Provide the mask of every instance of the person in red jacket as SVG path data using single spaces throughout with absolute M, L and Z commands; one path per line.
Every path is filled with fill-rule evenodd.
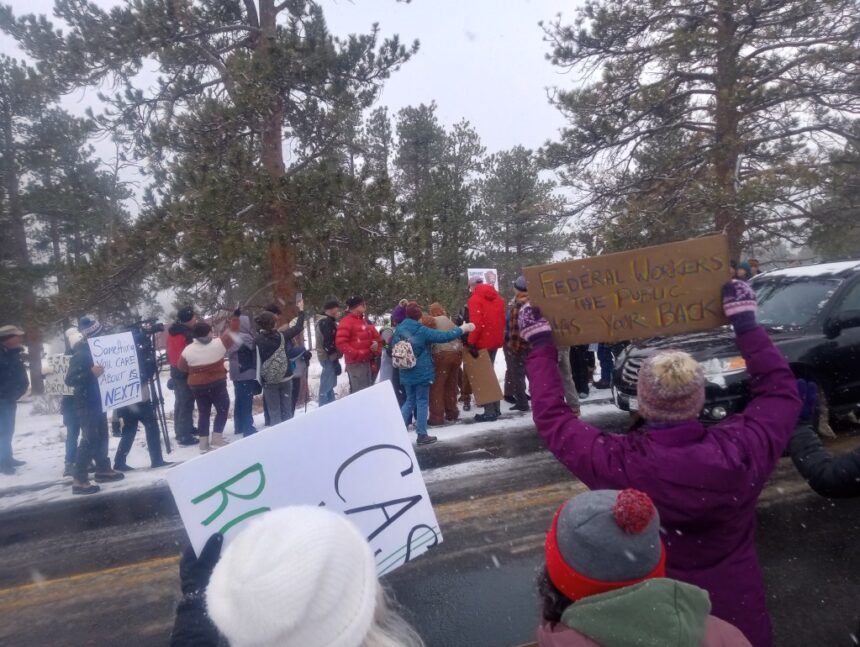
M 349 313 L 339 322 L 336 337 L 336 348 L 344 357 L 350 384 L 350 392 L 354 393 L 372 385 L 373 381 L 372 368 L 372 363 L 381 353 L 383 343 L 377 328 L 365 320 L 366 305 L 364 299 L 359 296 L 352 296 L 345 302 Z
M 472 287 L 472 293 L 468 302 L 468 306 L 470 322 L 475 324 L 475 330 L 468 335 L 468 349 L 473 356 L 477 358 L 479 350 L 487 349 L 494 364 L 497 351 L 504 345 L 505 317 L 506 304 L 493 286 L 485 284 L 479 279 Z M 500 401 L 484 405 L 484 413 L 475 415 L 476 422 L 493 422 L 501 415 Z

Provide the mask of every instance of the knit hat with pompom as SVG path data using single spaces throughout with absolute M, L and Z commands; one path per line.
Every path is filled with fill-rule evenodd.
M 627 489 L 622 491 L 610 490 L 594 490 L 574 497 L 561 506 L 556 513 L 545 543 L 546 566 L 550 579 L 559 591 L 572 601 L 632 585 L 651 578 L 663 577 L 665 573 L 665 550 L 659 536 L 660 521 L 656 508 L 648 495 L 638 490 Z
M 675 422 L 697 419 L 705 401 L 705 380 L 702 366 L 687 353 L 679 351 L 662 351 L 648 358 L 639 371 L 638 388 L 639 412 L 647 422 Z

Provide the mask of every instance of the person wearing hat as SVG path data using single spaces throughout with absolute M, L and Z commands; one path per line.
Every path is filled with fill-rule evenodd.
M 76 454 L 72 485 L 72 494 L 83 495 L 93 494 L 99 491 L 99 486 L 89 482 L 88 470 L 91 463 L 95 461 L 95 470 L 94 479 L 99 483 L 118 481 L 124 479 L 124 474 L 113 469 L 108 455 L 109 447 L 109 437 L 107 417 L 102 407 L 99 379 L 104 372 L 103 368 L 94 363 L 88 340 L 104 334 L 104 328 L 96 318 L 86 316 L 80 319 L 78 328 L 84 339 L 74 347 L 65 380 L 67 385 L 74 388 L 75 405 L 81 428 L 81 437 Z
M 366 320 L 366 302 L 361 296 L 351 296 L 346 303 L 348 312 L 339 323 L 336 335 L 336 348 L 345 357 L 346 369 L 349 378 L 351 394 L 373 385 L 373 362 L 381 353 L 383 343 L 380 335 L 375 326 Z
M 320 378 L 318 402 L 320 408 L 336 400 L 335 390 L 337 379 L 341 372 L 340 359 L 342 355 L 338 350 L 336 344 L 336 337 L 341 306 L 337 299 L 331 298 L 324 303 L 324 314 L 318 320 L 316 324 L 316 337 L 317 357 L 322 369 Z
M 241 308 L 236 308 L 233 315 L 239 322 L 237 333 L 237 342 L 229 348 L 229 376 L 234 388 L 234 405 L 233 409 L 234 427 L 234 433 L 247 437 L 256 433 L 253 417 L 253 405 L 254 395 L 260 392 L 260 385 L 256 380 L 257 376 L 256 353 L 251 318 L 247 315 L 242 314 Z
M 400 380 L 406 390 L 407 398 L 401 409 L 404 423 L 408 425 L 414 415 L 418 446 L 436 443 L 436 437 L 428 435 L 427 428 L 428 423 L 430 387 L 434 380 L 435 374 L 432 356 L 432 345 L 450 342 L 465 334 L 472 332 L 474 324 L 469 323 L 443 331 L 429 328 L 420 323 L 423 313 L 419 305 L 414 302 L 409 302 L 405 310 L 406 318 L 397 328 L 392 339 L 392 349 L 404 340 L 410 345 L 415 358 L 415 365 L 411 368 L 400 368 Z
M 583 421 L 565 405 L 550 324 L 533 305 L 525 305 L 520 312 L 521 334 L 533 345 L 526 364 L 532 389 L 533 418 L 538 432 L 552 453 L 590 489 L 636 487 L 652 497 L 666 530 L 667 576 L 701 587 L 710 593 L 714 615 L 738 627 L 755 647 L 771 647 L 772 637 L 764 584 L 755 547 L 756 502 L 787 445 L 801 409 L 796 380 L 785 359 L 756 320 L 756 297 L 748 283 L 734 280 L 723 285 L 723 311 L 734 328 L 736 342 L 750 376 L 751 398 L 744 411 L 706 428 L 698 419 L 705 397 L 704 368 L 686 353 L 670 350 L 652 355 L 643 364 L 638 377 L 638 398 L 644 426 L 627 435 L 604 433 Z
M 293 374 L 289 353 L 292 343 L 292 338 L 301 333 L 304 327 L 304 304 L 301 300 L 297 305 L 299 309 L 299 315 L 292 327 L 278 328 L 278 317 L 269 310 L 262 311 L 255 319 L 259 332 L 255 339 L 260 369 L 260 378 L 263 391 L 264 403 L 268 417 L 267 425 L 275 425 L 292 418 L 293 414 L 292 396 L 293 392 Z
M 497 352 L 504 344 L 506 306 L 504 301 L 493 286 L 479 281 L 472 286 L 472 293 L 468 302 L 469 321 L 475 325 L 475 329 L 467 337 L 467 349 L 474 357 L 478 357 L 480 350 L 488 350 L 491 362 L 495 362 Z M 479 422 L 494 422 L 501 414 L 500 402 L 484 404 L 484 413 L 475 415 L 475 420 Z
M 66 391 L 62 394 L 61 405 L 61 411 L 63 423 L 66 428 L 65 461 L 63 477 L 73 477 L 80 431 L 80 421 L 75 403 L 74 390 L 69 387 L 65 387 Z M 65 356 L 70 360 L 76 346 L 85 339 L 76 326 L 72 326 L 64 331 L 65 347 Z
M 462 364 L 462 340 L 458 338 L 449 342 L 432 346 L 433 362 L 435 369 L 435 377 L 430 392 L 430 410 L 428 424 L 433 426 L 455 421 L 459 419 L 459 410 L 457 404 L 459 392 L 459 371 Z M 443 331 L 453 330 L 457 328 L 440 303 L 432 303 L 429 312 L 434 321 L 433 329 Z
M 518 320 L 520 311 L 523 305 L 528 302 L 528 289 L 526 280 L 524 276 L 519 276 L 513 284 L 515 295 L 509 314 L 509 320 L 508 337 L 505 345 L 507 364 L 509 370 L 514 402 L 511 411 L 526 412 L 530 410 L 528 397 L 526 389 L 526 371 L 525 364 L 529 349 L 529 343 L 521 337 Z
M 15 429 L 17 402 L 29 389 L 29 381 L 22 357 L 25 331 L 14 325 L 5 325 L 0 328 L 0 474 L 14 475 L 17 467 L 23 465 L 24 461 L 16 460 L 13 455 L 12 442 Z
M 184 349 L 193 342 L 193 327 L 198 321 L 192 305 L 185 305 L 178 310 L 176 319 L 168 329 L 167 346 L 167 353 L 170 370 L 171 385 L 174 392 L 174 431 L 177 442 L 183 446 L 190 446 L 198 443 L 193 423 L 194 409 L 194 397 L 188 384 L 188 375 L 179 369 L 179 360 Z
M 660 518 L 649 496 L 635 489 L 589 491 L 572 498 L 557 509 L 545 541 L 545 566 L 538 583 L 542 604 L 542 623 L 538 629 L 538 647 L 666 647 L 749 647 L 750 643 L 735 626 L 710 615 L 711 604 L 708 593 L 699 587 L 666 578 L 666 550 L 660 537 Z

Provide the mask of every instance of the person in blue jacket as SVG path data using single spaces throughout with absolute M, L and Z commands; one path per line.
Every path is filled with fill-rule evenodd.
M 420 322 L 423 313 L 419 305 L 411 301 L 406 307 L 406 318 L 396 329 L 391 343 L 393 350 L 401 340 L 409 342 L 416 359 L 414 368 L 400 368 L 400 381 L 406 391 L 407 398 L 401 409 L 404 421 L 408 425 L 414 412 L 418 437 L 417 445 L 428 445 L 436 442 L 437 438 L 428 435 L 427 428 L 429 409 L 429 392 L 435 376 L 435 372 L 432 359 L 432 345 L 451 341 L 474 330 L 474 324 L 468 323 L 449 331 L 440 331 L 425 327 Z

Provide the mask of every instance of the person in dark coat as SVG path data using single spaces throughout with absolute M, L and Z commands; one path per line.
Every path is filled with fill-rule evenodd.
M 24 331 L 13 325 L 0 326 L 0 474 L 15 475 L 15 468 L 24 465 L 24 461 L 16 460 L 13 455 L 12 442 L 15 429 L 17 402 L 27 391 L 29 382 L 22 357 L 24 336 Z
M 843 498 L 860 496 L 860 447 L 850 452 L 835 456 L 824 448 L 822 441 L 813 428 L 811 423 L 818 398 L 817 385 L 799 379 L 798 385 L 804 404 L 798 425 L 789 443 L 789 452 L 796 468 L 814 491 L 822 496 L 830 498 Z
M 174 431 L 177 442 L 182 446 L 189 446 L 198 444 L 193 422 L 194 410 L 194 396 L 188 384 L 188 375 L 179 369 L 179 360 L 184 349 L 194 341 L 193 328 L 197 321 L 197 317 L 192 306 L 188 305 L 179 309 L 176 321 L 168 328 L 167 349 L 168 360 L 170 365 L 170 383 L 175 396 L 174 409 Z
M 261 312 L 255 320 L 260 332 L 254 339 L 257 347 L 264 401 L 269 417 L 269 425 L 275 425 L 292 418 L 292 371 L 289 367 L 288 347 L 290 346 L 290 340 L 303 330 L 304 322 L 304 304 L 300 301 L 297 305 L 300 311 L 296 323 L 292 328 L 277 329 L 277 316 L 270 311 Z
M 95 462 L 95 480 L 100 483 L 123 480 L 124 474 L 112 469 L 108 453 L 109 438 L 107 417 L 102 408 L 99 379 L 104 372 L 103 368 L 94 364 L 89 344 L 85 341 L 77 344 L 73 352 L 65 382 L 74 389 L 75 404 L 81 427 L 81 437 L 76 457 L 72 488 L 73 494 L 86 495 L 98 492 L 100 486 L 89 483 L 88 469 L 91 462 Z M 79 323 L 79 330 L 87 340 L 100 336 L 105 332 L 98 320 L 85 316 Z
M 705 400 L 703 368 L 685 352 L 668 351 L 648 357 L 639 373 L 638 388 L 640 413 L 647 422 L 643 430 L 625 435 L 604 433 L 578 418 L 565 403 L 550 323 L 532 305 L 524 306 L 519 317 L 522 334 L 532 345 L 527 367 L 532 388 L 533 418 L 539 433 L 551 452 L 590 489 L 622 489 L 632 487 L 646 492 L 654 501 L 666 530 L 667 576 L 705 589 L 711 596 L 714 615 L 738 627 L 755 647 L 771 647 L 772 635 L 764 585 L 755 545 L 756 505 L 761 492 L 786 447 L 801 409 L 796 380 L 785 359 L 756 320 L 756 297 L 749 284 L 733 280 L 723 287 L 723 309 L 734 329 L 738 348 L 749 371 L 751 399 L 744 411 L 708 428 L 697 419 Z
M 318 403 L 320 408 L 336 400 L 335 389 L 341 370 L 340 360 L 341 354 L 336 348 L 337 321 L 340 311 L 340 303 L 335 299 L 330 299 L 324 305 L 324 315 L 316 322 L 316 347 L 318 360 L 321 366 L 321 372 L 319 388 Z

